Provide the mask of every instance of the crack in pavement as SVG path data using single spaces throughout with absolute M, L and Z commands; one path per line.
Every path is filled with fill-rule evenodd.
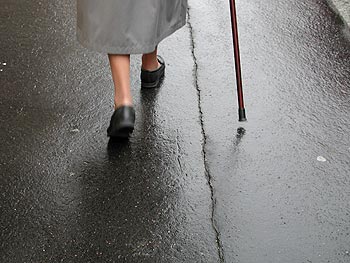
M 216 201 L 214 194 L 214 188 L 212 182 L 212 177 L 209 171 L 209 166 L 208 168 L 206 153 L 205 149 L 206 143 L 206 136 L 204 128 L 203 115 L 201 104 L 201 91 L 198 84 L 198 68 L 197 59 L 194 52 L 195 48 L 193 29 L 192 25 L 190 21 L 190 9 L 188 6 L 187 11 L 188 18 L 187 23 L 189 27 L 191 43 L 191 50 L 192 56 L 194 63 L 194 67 L 193 71 L 194 75 L 194 83 L 197 91 L 198 101 L 198 105 L 201 128 L 202 138 L 203 136 L 202 149 L 202 154 L 204 162 L 205 175 L 210 189 L 211 195 L 211 204 L 212 202 L 211 211 L 211 224 L 216 236 L 216 242 L 218 253 L 220 263 L 221 262 L 225 262 L 224 253 L 219 231 L 214 218 L 215 215 Z
M 179 138 L 178 129 L 176 131 L 176 145 L 177 155 L 177 159 L 179 167 L 181 174 L 184 174 L 184 169 L 183 169 L 180 158 L 181 158 L 181 150 L 179 142 Z M 185 174 L 186 176 L 187 174 L 187 173 Z

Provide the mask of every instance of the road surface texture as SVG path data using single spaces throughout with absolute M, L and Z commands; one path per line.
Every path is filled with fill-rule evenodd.
M 111 142 L 105 134 L 113 109 L 113 87 L 107 56 L 86 50 L 77 43 L 75 36 L 75 1 L 22 1 L 0 0 L 0 63 L 0 132 L 0 262 L 208 262 L 271 263 L 350 262 L 350 43 L 344 30 L 344 24 L 324 0 L 279 0 L 263 1 L 255 0 L 237 1 L 237 5 L 247 122 L 238 122 L 237 105 L 230 22 L 229 2 L 213 0 L 198 1 L 190 0 L 186 25 L 159 45 L 159 52 L 166 60 L 166 77 L 158 90 L 140 90 L 141 55 L 131 55 L 131 82 L 136 114 L 135 130 L 128 142 Z

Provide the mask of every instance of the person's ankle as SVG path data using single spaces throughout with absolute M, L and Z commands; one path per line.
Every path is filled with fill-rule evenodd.
M 133 106 L 133 105 L 132 101 L 128 100 L 115 100 L 114 103 L 114 109 L 116 109 L 122 106 Z
M 157 59 L 157 63 L 156 65 L 154 64 L 145 64 L 145 66 L 142 62 L 141 68 L 144 70 L 150 71 L 154 71 L 160 68 L 161 65 Z

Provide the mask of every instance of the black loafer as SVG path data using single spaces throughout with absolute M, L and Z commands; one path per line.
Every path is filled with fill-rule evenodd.
M 111 137 L 124 138 L 128 138 L 131 133 L 132 133 L 134 129 L 135 117 L 135 111 L 133 107 L 134 106 L 124 105 L 126 106 L 121 106 L 114 110 L 114 112 L 111 118 L 109 127 L 107 129 L 107 136 Z
M 163 58 L 159 55 L 157 55 L 157 58 L 160 64 L 159 68 L 155 70 L 151 71 L 146 70 L 141 67 L 141 72 L 140 76 L 141 80 L 141 88 L 155 88 L 159 86 L 161 80 L 164 76 L 165 70 L 165 63 Z

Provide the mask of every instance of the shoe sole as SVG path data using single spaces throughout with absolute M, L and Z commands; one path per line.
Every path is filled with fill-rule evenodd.
M 121 126 L 118 130 L 113 133 L 108 133 L 107 136 L 113 138 L 128 138 L 133 131 L 134 129 L 134 125 L 130 124 L 123 124 L 125 125 L 121 125 Z

